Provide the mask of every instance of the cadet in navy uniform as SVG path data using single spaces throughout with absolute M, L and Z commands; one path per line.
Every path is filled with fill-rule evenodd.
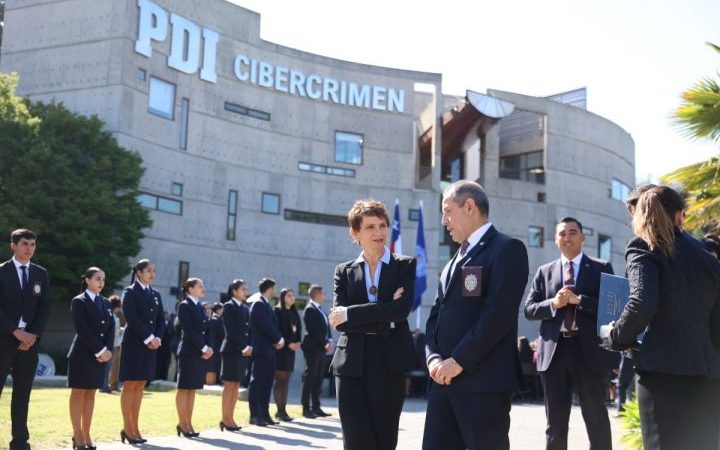
M 288 414 L 286 409 L 290 376 L 294 369 L 295 353 L 300 347 L 302 332 L 301 319 L 295 307 L 295 294 L 291 289 L 283 288 L 280 293 L 278 305 L 274 309 L 278 324 L 282 335 L 287 345 L 281 349 L 277 350 L 276 357 L 275 381 L 273 393 L 277 409 L 276 416 L 277 420 L 288 422 L 294 420 Z
M 250 412 L 250 423 L 259 426 L 264 426 L 277 424 L 269 415 L 269 401 L 272 389 L 274 369 L 276 365 L 276 351 L 284 346 L 285 342 L 281 335 L 275 314 L 269 304 L 268 299 L 274 297 L 276 282 L 269 278 L 263 278 L 259 284 L 259 292 L 251 296 L 248 300 L 250 311 L 251 340 L 253 349 L 252 362 L 252 372 L 248 396 Z
M 106 367 L 111 359 L 115 336 L 114 332 L 115 324 L 108 302 L 100 293 L 105 285 L 105 273 L 97 267 L 88 268 L 82 277 L 81 293 L 71 301 L 71 312 L 76 333 L 68 354 L 68 385 L 71 389 L 69 404 L 70 418 L 73 429 L 73 449 L 81 449 L 94 450 L 90 435 L 90 426 L 92 419 L 96 391 L 101 387 L 105 374 Z
M 121 439 L 123 443 L 127 440 L 132 444 L 147 442 L 140 436 L 139 425 L 139 415 L 144 387 L 149 380 L 153 380 L 156 372 L 157 350 L 162 344 L 160 336 L 164 333 L 165 323 L 163 306 L 159 292 L 150 287 L 155 278 L 155 265 L 146 259 L 142 259 L 134 266 L 130 285 L 123 290 L 122 308 L 126 323 L 121 349 L 120 380 L 124 382 L 121 397 L 121 407 L 124 426 L 121 432 Z
M 209 332 L 211 336 L 213 355 L 207 363 L 207 370 L 205 380 L 206 385 L 214 385 L 218 384 L 219 377 L 221 369 L 221 364 L 220 347 L 225 337 L 223 324 L 221 318 L 224 312 L 223 304 L 218 302 L 212 305 L 211 310 L 212 311 L 209 322 Z
M 225 337 L 220 348 L 222 359 L 221 377 L 223 381 L 222 404 L 222 419 L 219 424 L 221 430 L 238 431 L 241 427 L 234 421 L 234 411 L 238 398 L 238 390 L 246 372 L 249 356 L 253 353 L 250 344 L 249 310 L 244 303 L 248 295 L 246 282 L 237 278 L 228 286 L 227 295 L 228 300 L 224 305 L 222 320 L 225 332 Z
M 348 212 L 349 231 L 353 239 L 363 250 L 357 259 L 337 265 L 334 277 L 334 305 L 329 316 L 330 324 L 341 332 L 332 362 L 336 383 L 339 413 L 342 427 L 344 448 L 350 450 L 391 450 L 397 447 L 399 421 L 404 401 L 405 373 L 411 370 L 414 362 L 414 349 L 407 318 L 413 304 L 416 263 L 414 258 L 392 254 L 386 246 L 390 221 L 384 204 L 375 200 L 358 200 Z
M 195 437 L 199 435 L 192 426 L 192 415 L 196 389 L 202 389 L 207 367 L 207 361 L 213 356 L 212 343 L 209 320 L 200 303 L 205 294 L 205 288 L 202 280 L 198 278 L 190 278 L 183 283 L 183 293 L 186 299 L 178 305 L 178 318 L 182 332 L 177 352 L 178 358 L 178 378 L 176 400 L 176 404 L 179 423 L 176 428 L 178 436 Z
M 30 261 L 36 249 L 36 236 L 31 230 L 19 229 L 11 233 L 11 248 L 14 254 L 12 259 L 0 265 L 0 396 L 8 374 L 13 373 L 13 387 L 11 404 L 12 440 L 9 445 L 10 450 L 29 450 L 29 433 L 27 427 L 28 405 L 38 362 L 38 341 L 47 323 L 50 308 L 49 279 L 46 270 Z
M 325 417 L 331 415 L 321 409 L 320 396 L 324 376 L 325 362 L 325 356 L 332 351 L 332 341 L 329 320 L 322 308 L 325 298 L 322 286 L 314 284 L 309 287 L 309 300 L 305 308 L 303 317 L 305 325 L 306 334 L 301 343 L 306 365 L 301 395 L 302 413 L 305 418 Z

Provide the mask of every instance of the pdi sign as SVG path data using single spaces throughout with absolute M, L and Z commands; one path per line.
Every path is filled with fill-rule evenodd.
M 151 41 L 161 42 L 166 40 L 169 28 L 172 27 L 170 50 L 167 61 L 168 66 L 188 74 L 195 74 L 200 68 L 200 78 L 213 83 L 217 82 L 216 57 L 219 34 L 211 29 L 203 28 L 181 16 L 173 13 L 169 14 L 158 5 L 148 0 L 136 0 L 139 8 L 139 22 L 138 37 L 135 44 L 135 51 L 148 57 L 152 55 Z

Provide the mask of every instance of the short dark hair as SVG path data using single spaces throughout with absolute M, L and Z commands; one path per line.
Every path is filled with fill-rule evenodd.
M 218 311 L 223 309 L 223 305 L 221 303 L 217 302 L 212 305 L 212 310 L 215 314 Z
M 475 181 L 467 180 L 459 180 L 450 185 L 445 191 L 443 195 L 446 198 L 452 199 L 457 205 L 461 207 L 466 203 L 467 199 L 472 198 L 480 213 L 487 217 L 489 216 L 489 201 L 487 195 L 481 185 Z
M 578 220 L 572 217 L 562 217 L 558 222 L 556 226 L 562 223 L 576 223 L 581 233 L 583 233 L 583 228 L 582 223 Z
M 259 281 L 258 288 L 260 293 L 266 292 L 268 290 L 272 288 L 277 284 L 276 281 L 270 278 L 263 278 Z
M 11 243 L 18 244 L 21 239 L 33 240 L 37 240 L 36 234 L 32 231 L 28 229 L 15 229 L 11 234 Z
M 311 299 L 314 299 L 316 293 L 322 292 L 323 288 L 321 285 L 317 284 L 312 284 L 309 289 L 308 291 L 308 295 L 309 295 Z
M 372 199 L 362 199 L 355 202 L 347 214 L 348 223 L 351 228 L 356 231 L 360 231 L 363 218 L 366 217 L 377 217 L 385 221 L 387 226 L 390 226 L 390 220 L 385 206 L 382 202 Z
M 113 310 L 122 306 L 121 297 L 115 294 L 112 294 L 108 299 L 110 302 L 111 310 Z

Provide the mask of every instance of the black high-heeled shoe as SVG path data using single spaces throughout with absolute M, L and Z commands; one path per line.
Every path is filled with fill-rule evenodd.
M 97 447 L 91 444 L 88 444 L 84 446 L 84 450 L 97 450 Z
M 128 443 L 132 445 L 136 444 L 140 444 L 146 442 L 145 440 L 141 439 L 132 438 L 127 435 L 123 429 L 120 433 L 121 441 L 124 445 L 125 443 L 126 439 Z
M 138 437 L 136 439 L 137 443 L 142 444 L 147 442 L 147 439 L 143 438 L 142 436 L 138 435 Z
M 227 425 L 222 421 L 220 421 L 219 424 L 220 430 L 223 431 L 227 430 L 232 432 L 239 431 L 241 428 L 241 426 L 237 426 Z
M 72 439 L 72 450 L 78 450 L 79 447 L 78 446 L 74 437 L 74 436 L 70 439 Z
M 200 434 L 196 434 L 191 431 L 187 431 L 187 432 L 182 429 L 179 424 L 176 427 L 177 437 L 181 436 L 181 435 L 186 438 L 191 438 L 196 436 Z

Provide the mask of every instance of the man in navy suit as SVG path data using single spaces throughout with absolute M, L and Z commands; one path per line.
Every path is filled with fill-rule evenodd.
M 567 217 L 560 220 L 556 227 L 555 240 L 561 254 L 560 258 L 542 266 L 538 269 L 525 305 L 525 316 L 530 320 L 541 320 L 537 367 L 544 389 L 547 421 L 546 446 L 548 450 L 567 450 L 568 421 L 570 413 L 573 387 L 578 395 L 592 450 L 604 450 L 612 447 L 610 426 L 606 404 L 607 351 L 599 347 L 600 340 L 596 332 L 598 300 L 601 273 L 613 273 L 612 266 L 606 261 L 589 257 L 582 252 L 582 246 L 585 239 L 581 223 L 573 218 Z
M 13 388 L 11 404 L 12 438 L 9 448 L 13 450 L 30 450 L 27 423 L 29 399 L 38 362 L 38 341 L 48 321 L 50 303 L 49 278 L 46 270 L 30 261 L 36 249 L 36 236 L 31 230 L 19 229 L 12 232 L 10 245 L 14 255 L 12 259 L 0 265 L 0 396 L 8 374 L 13 374 Z
M 247 301 L 250 311 L 251 345 L 253 349 L 252 360 L 252 373 L 249 388 L 248 396 L 250 412 L 250 423 L 259 426 L 266 426 L 270 424 L 278 424 L 271 417 L 269 413 L 269 404 L 273 381 L 276 362 L 276 350 L 284 347 L 284 340 L 281 335 L 277 320 L 268 300 L 274 297 L 276 282 L 269 278 L 263 278 L 259 284 L 259 292 L 251 296 Z
M 332 348 L 331 330 L 328 318 L 322 308 L 326 296 L 321 285 L 315 284 L 308 289 L 310 298 L 303 315 L 306 333 L 301 345 L 306 363 L 306 367 L 301 396 L 301 401 L 303 409 L 302 415 L 307 418 L 325 417 L 330 415 L 320 408 L 320 395 L 324 376 L 325 356 Z
M 423 450 L 504 450 L 509 448 L 511 393 L 519 384 L 522 376 L 517 351 L 517 315 L 528 276 L 528 255 L 523 243 L 497 231 L 489 221 L 489 204 L 487 196 L 481 186 L 473 181 L 461 180 L 451 185 L 444 193 L 442 204 L 442 222 L 460 249 L 442 271 L 436 299 L 426 326 L 426 350 L 429 373 L 433 381 L 429 394 L 423 442 Z

